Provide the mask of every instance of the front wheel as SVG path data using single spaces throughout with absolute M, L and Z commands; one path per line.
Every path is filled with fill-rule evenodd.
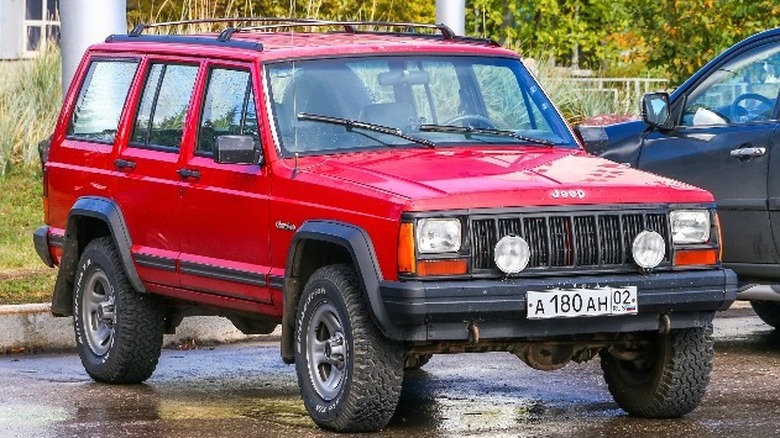
M 349 265 L 330 265 L 319 269 L 311 276 L 305 287 L 299 303 L 295 332 L 295 361 L 298 380 L 304 404 L 315 423 L 324 428 L 339 431 L 377 431 L 387 424 L 395 411 L 400 395 L 404 362 L 402 344 L 387 340 L 379 331 L 372 321 L 355 272 Z
M 652 418 L 674 418 L 687 414 L 697 407 L 705 393 L 711 371 L 714 352 L 713 348 L 712 325 L 706 327 L 675 330 L 666 335 L 658 334 L 651 334 L 646 337 L 640 348 L 629 353 L 614 354 L 606 349 L 600 351 L 601 365 L 610 393 L 621 408 L 633 416 Z
M 780 328 L 780 302 L 766 301 L 750 301 L 752 308 L 759 318 L 765 323 L 775 328 Z
M 156 366 L 161 352 L 164 328 L 164 309 L 155 297 L 136 292 L 128 282 L 119 256 L 110 238 L 97 238 L 87 245 L 79 261 L 74 292 L 74 325 L 78 351 L 83 365 L 88 373 L 94 380 L 107 383 L 138 383 L 150 378 Z

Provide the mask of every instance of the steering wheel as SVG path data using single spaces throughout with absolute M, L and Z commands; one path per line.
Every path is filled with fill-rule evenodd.
M 454 125 L 473 128 L 496 129 L 496 125 L 488 118 L 477 114 L 462 114 L 449 119 L 442 124 L 447 125 Z
M 762 95 L 755 93 L 743 93 L 735 99 L 731 106 L 731 121 L 739 123 L 757 119 L 758 118 L 768 111 L 771 113 L 775 106 L 774 101 Z M 747 100 L 754 100 L 759 102 L 759 105 L 752 110 L 740 105 L 740 103 Z M 766 109 L 762 111 L 758 111 L 763 105 Z

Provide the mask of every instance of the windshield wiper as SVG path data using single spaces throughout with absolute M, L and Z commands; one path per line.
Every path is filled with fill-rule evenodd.
M 544 145 L 550 147 L 555 146 L 554 142 L 544 139 L 524 136 L 513 131 L 491 128 L 480 128 L 448 125 L 424 124 L 420 126 L 420 132 L 433 132 L 456 133 L 461 133 L 467 136 L 474 134 L 494 135 L 495 136 L 510 137 L 522 141 Z
M 415 143 L 426 146 L 429 148 L 435 148 L 435 143 L 425 139 L 419 138 L 405 134 L 401 129 L 367 122 L 311 113 L 302 112 L 297 114 L 298 120 L 303 120 L 314 121 L 338 125 L 346 127 L 347 131 L 351 131 L 356 128 L 390 135 Z

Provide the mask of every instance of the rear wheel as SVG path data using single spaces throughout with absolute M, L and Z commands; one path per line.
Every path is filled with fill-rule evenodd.
M 97 381 L 108 383 L 138 383 L 150 378 L 156 366 L 161 352 L 164 324 L 164 309 L 156 297 L 138 293 L 129 285 L 119 256 L 110 238 L 98 238 L 89 243 L 82 254 L 78 267 L 74 295 L 74 326 L 78 350 L 83 365 L 90 376 Z
M 674 330 L 667 335 L 657 334 L 650 334 L 639 350 L 614 354 L 605 349 L 600 352 L 602 369 L 610 392 L 619 406 L 631 415 L 642 417 L 659 418 L 679 417 L 688 413 L 697 407 L 704 395 L 712 367 L 714 341 L 712 335 L 712 325 L 702 328 L 694 328 L 682 330 Z
M 311 276 L 305 287 L 299 303 L 295 332 L 295 364 L 304 404 L 315 423 L 324 428 L 339 431 L 377 431 L 387 424 L 395 411 L 400 395 L 404 361 L 402 344 L 388 340 L 382 335 L 372 321 L 354 270 L 349 265 L 331 265 L 319 269 Z
M 766 301 L 750 301 L 752 307 L 761 320 L 772 327 L 780 328 L 780 302 Z

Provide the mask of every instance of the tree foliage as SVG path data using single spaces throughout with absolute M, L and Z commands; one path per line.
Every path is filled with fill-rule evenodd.
M 780 25 L 780 4 L 775 0 L 466 0 L 466 34 L 496 39 L 506 46 L 531 56 L 554 59 L 558 64 L 600 70 L 602 74 L 619 75 L 665 75 L 677 84 L 718 53 L 739 40 L 759 31 Z M 204 17 L 277 16 L 354 20 L 434 22 L 434 0 L 128 0 L 130 23 L 192 19 Z
M 128 18 L 131 23 L 185 20 L 206 17 L 291 17 L 348 20 L 433 22 L 435 16 L 434 1 L 374 0 L 367 1 L 351 0 L 309 0 L 305 1 L 295 0 L 128 0 Z
M 674 83 L 678 83 L 686 78 L 710 59 L 731 45 L 757 32 L 780 25 L 780 4 L 773 0 L 656 0 L 647 2 L 629 3 L 629 11 L 636 20 L 633 25 L 642 36 L 646 46 L 652 48 L 647 59 L 647 66 L 664 68 Z

